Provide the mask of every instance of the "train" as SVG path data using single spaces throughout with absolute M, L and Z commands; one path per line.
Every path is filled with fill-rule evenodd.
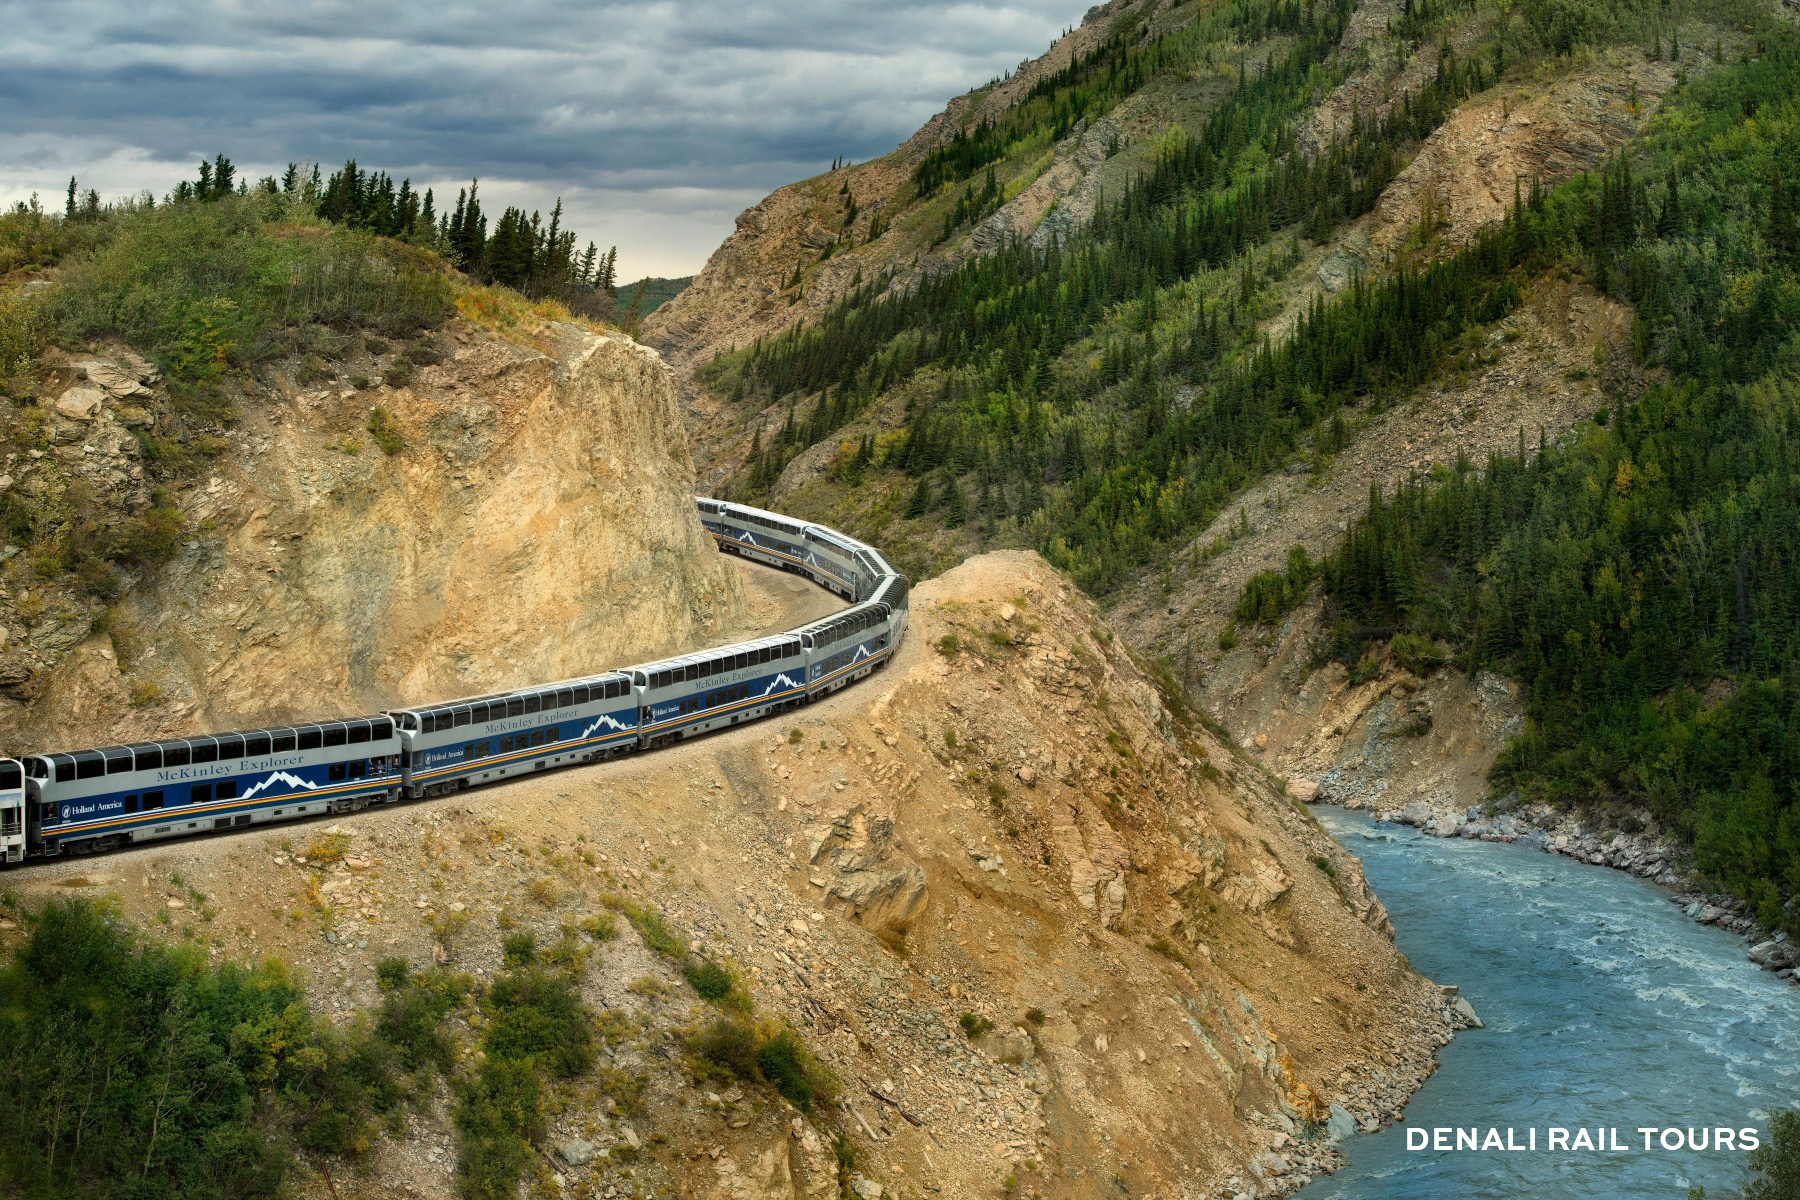
M 439 796 L 510 778 L 642 752 L 792 710 L 864 678 L 891 662 L 905 632 L 909 584 L 876 549 L 829 528 L 748 506 L 702 497 L 695 502 L 702 525 L 720 550 L 802 575 L 849 602 L 846 608 L 785 633 L 551 683 L 359 716 L 278 727 L 0 759 L 0 864 L 82 854 Z

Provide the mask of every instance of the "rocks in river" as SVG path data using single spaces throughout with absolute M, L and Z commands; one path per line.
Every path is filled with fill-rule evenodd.
M 1441 838 L 1454 838 L 1462 827 L 1462 821 L 1458 816 L 1451 814 L 1438 819 L 1431 824 L 1427 831 L 1434 836 Z
M 1778 936 L 1759 943 L 1749 949 L 1749 957 L 1752 962 L 1779 972 L 1793 966 L 1796 960 L 1792 946 L 1785 941 L 1785 935 Z
M 1454 1019 L 1459 1023 L 1459 1028 L 1485 1028 L 1484 1024 L 1466 998 L 1459 995 L 1450 999 L 1449 1006 Z
M 1414 801 L 1405 806 L 1400 812 L 1398 818 L 1398 822 L 1422 828 L 1426 827 L 1433 819 L 1434 815 L 1431 805 L 1425 801 Z
M 1349 1111 L 1340 1103 L 1334 1103 L 1330 1106 L 1328 1119 L 1326 1123 L 1326 1131 L 1328 1139 L 1334 1142 L 1344 1140 L 1357 1132 L 1357 1123 Z

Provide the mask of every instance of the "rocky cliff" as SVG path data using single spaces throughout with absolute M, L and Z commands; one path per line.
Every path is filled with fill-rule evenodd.
M 426 366 L 384 364 L 394 347 L 357 345 L 334 367 L 295 359 L 263 372 L 238 399 L 241 416 L 210 448 L 217 456 L 190 484 L 163 499 L 186 514 L 175 559 L 105 611 L 52 595 L 16 572 L 11 579 L 10 699 L 0 705 L 0 737 L 15 750 L 89 744 L 200 729 L 264 725 L 573 676 L 719 639 L 743 616 L 739 578 L 712 548 L 693 511 L 694 477 L 669 372 L 655 353 L 623 337 L 546 323 L 515 343 L 458 318 L 413 354 Z M 65 499 L 74 485 L 93 503 L 143 507 L 143 446 L 125 427 L 154 425 L 160 384 L 139 359 L 103 348 L 50 369 L 46 449 L 15 462 L 10 486 Z

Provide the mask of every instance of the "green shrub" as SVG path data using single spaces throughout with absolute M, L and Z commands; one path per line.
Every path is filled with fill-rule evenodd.
M 596 942 L 603 943 L 616 939 L 618 935 L 618 928 L 610 913 L 600 913 L 583 918 L 579 924 L 579 928 Z
M 958 1018 L 958 1023 L 967 1037 L 973 1040 L 993 1030 L 994 1024 L 991 1020 L 971 1012 L 965 1012 Z
M 50 1197 L 89 1195 L 178 1200 L 190 1196 L 275 1197 L 291 1190 L 289 1142 L 324 1155 L 358 1154 L 371 1146 L 380 1116 L 397 1113 L 403 1098 L 393 1067 L 393 1048 L 364 1028 L 340 1033 L 314 1020 L 293 977 L 273 961 L 252 969 L 213 961 L 197 947 L 142 944 L 104 908 L 82 900 L 56 901 L 25 915 L 26 937 L 0 976 L 0 1088 L 8 1098 L 8 1119 L 0 1122 L 0 1193 Z
M 459 1183 L 466 1200 L 515 1200 L 519 1178 L 533 1160 L 531 1143 L 546 1136 L 545 1097 L 537 1074 L 527 1065 L 489 1058 L 462 1087 L 454 1120 L 459 1136 Z
M 1428 675 L 1446 661 L 1445 657 L 1428 635 L 1413 633 L 1403 633 L 1395 636 L 1390 643 L 1390 649 L 1396 661 L 1413 673 L 1422 677 Z
M 503 963 L 509 970 L 533 964 L 537 958 L 537 946 L 535 934 L 527 930 L 508 934 L 502 940 Z
M 405 362 L 400 362 L 386 368 L 381 375 L 388 386 L 398 388 L 410 383 L 414 375 L 412 364 Z
M 411 1071 L 428 1065 L 447 1072 L 454 1066 L 455 1046 L 441 1028 L 443 1020 L 462 1003 L 467 993 L 464 984 L 454 976 L 435 969 L 411 976 L 402 959 L 385 959 L 378 967 L 378 975 L 388 994 L 383 998 L 376 1022 L 377 1033 L 395 1050 L 402 1064 Z M 398 984 L 391 983 L 395 963 L 403 973 Z
M 532 968 L 525 968 L 497 976 L 484 1001 L 488 1022 L 483 1034 L 483 1047 L 489 1057 L 535 1063 L 559 1078 L 572 1078 L 590 1069 L 598 1057 L 591 1013 L 567 978 Z
M 756 1055 L 756 1063 L 764 1078 L 786 1099 L 802 1112 L 811 1113 L 815 1106 L 827 1107 L 835 1101 L 838 1089 L 837 1081 L 828 1068 L 814 1056 L 791 1030 L 783 1028 L 759 1046 Z
M 715 1003 L 723 1001 L 732 994 L 737 985 L 736 978 L 728 968 L 714 960 L 694 955 L 688 959 L 683 969 L 684 977 L 702 999 Z
M 389 992 L 395 991 L 406 985 L 410 977 L 410 966 L 404 958 L 391 956 L 380 959 L 376 966 L 377 985 L 381 990 Z
M 1800 1195 L 1800 1113 L 1790 1108 L 1773 1113 L 1767 1136 L 1758 1148 L 1749 1154 L 1750 1177 L 1743 1190 L 1744 1200 L 1791 1200 Z
M 704 1062 L 740 1079 L 753 1080 L 758 1077 L 757 1060 L 758 1042 L 754 1031 L 748 1022 L 736 1017 L 723 1016 L 714 1020 L 689 1039 L 689 1048 Z
M 365 427 L 376 443 L 386 455 L 393 456 L 399 454 L 404 447 L 404 440 L 394 420 L 384 407 L 376 406 L 371 411 Z
M 1278 621 L 1301 602 L 1317 570 L 1303 547 L 1295 546 L 1290 549 L 1286 571 L 1268 570 L 1260 572 L 1249 580 L 1234 612 L 1238 620 L 1269 624 Z
M 685 958 L 688 952 L 686 944 L 667 924 L 660 912 L 615 894 L 602 897 L 602 903 L 625 916 L 648 949 L 670 958 Z

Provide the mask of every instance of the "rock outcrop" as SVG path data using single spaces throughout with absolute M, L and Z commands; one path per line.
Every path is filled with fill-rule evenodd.
M 94 635 L 85 621 L 64 627 L 61 651 L 34 625 L 20 639 L 45 651 L 32 662 L 28 700 L 0 707 L 0 732 L 11 749 L 52 748 L 203 729 L 274 724 L 584 674 L 721 639 L 741 616 L 740 578 L 704 535 L 693 507 L 694 475 L 669 372 L 655 353 L 626 339 L 564 326 L 543 326 L 530 346 L 504 341 L 458 319 L 440 340 L 438 361 L 399 386 L 297 385 L 275 372 L 250 396 L 211 470 L 175 498 L 187 516 L 181 549 L 147 586 L 123 597 Z M 86 364 L 87 386 L 72 388 L 58 403 L 52 460 L 105 475 L 116 458 L 121 485 L 143 487 L 139 445 L 124 428 L 139 380 Z M 64 411 L 69 395 L 80 395 L 84 416 Z

